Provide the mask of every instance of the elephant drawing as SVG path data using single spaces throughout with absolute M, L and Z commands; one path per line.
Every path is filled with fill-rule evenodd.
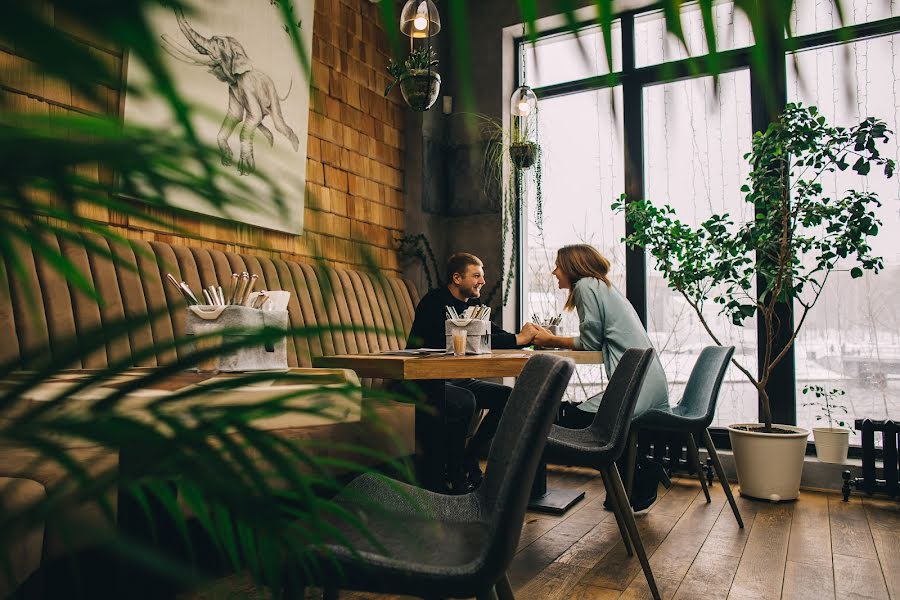
M 270 76 L 253 66 L 240 42 L 232 36 L 213 36 L 206 39 L 191 27 L 181 10 L 176 8 L 175 14 L 180 30 L 199 55 L 163 36 L 163 48 L 171 55 L 180 61 L 206 67 L 217 79 L 228 84 L 228 105 L 227 112 L 217 136 L 217 143 L 221 153 L 222 165 L 232 165 L 233 156 L 229 140 L 235 128 L 241 123 L 238 169 L 242 175 L 251 174 L 255 169 L 253 142 L 256 131 L 260 131 L 271 146 L 274 142 L 272 133 L 262 121 L 269 116 L 275 129 L 291 142 L 294 152 L 298 150 L 299 139 L 283 118 L 281 104 L 290 93 L 290 87 L 284 98 L 279 98 L 273 81 Z

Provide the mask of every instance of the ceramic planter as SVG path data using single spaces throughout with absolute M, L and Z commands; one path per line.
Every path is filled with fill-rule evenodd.
M 733 451 L 741 495 L 773 501 L 792 500 L 798 497 L 809 430 L 794 426 L 775 424 L 775 427 L 793 432 L 786 434 L 775 434 L 741 430 L 736 427 L 763 427 L 758 423 L 744 423 L 729 426 L 728 431 Z
M 537 144 L 533 142 L 518 142 L 510 145 L 509 150 L 510 158 L 512 163 L 516 168 L 525 169 L 532 167 L 536 162 L 538 156 L 539 148 Z
M 817 457 L 820 462 L 842 464 L 846 463 L 848 454 L 850 430 L 849 429 L 837 427 L 833 428 L 822 427 L 813 429 Z
M 419 112 L 423 112 L 429 109 L 436 101 L 440 92 L 441 77 L 437 72 L 426 70 L 411 70 L 401 76 L 399 82 L 403 98 L 412 109 Z

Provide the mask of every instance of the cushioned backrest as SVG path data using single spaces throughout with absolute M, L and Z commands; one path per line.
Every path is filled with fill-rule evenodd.
M 396 278 L 384 278 L 368 273 L 213 250 L 142 241 L 116 242 L 90 233 L 45 238 L 46 247 L 57 249 L 76 266 L 85 281 L 94 286 L 102 302 L 88 295 L 70 280 L 63 278 L 34 250 L 19 243 L 20 264 L 7 260 L 0 286 L 0 364 L 18 363 L 22 366 L 35 366 L 61 353 L 67 343 L 83 343 L 101 330 L 108 333 L 121 322 L 153 314 L 153 318 L 119 336 L 108 335 L 102 345 L 82 355 L 72 368 L 99 368 L 115 363 L 151 366 L 173 363 L 185 350 L 173 343 L 186 334 L 185 299 L 166 279 L 167 272 L 188 283 L 201 299 L 204 286 L 221 286 L 227 295 L 232 273 L 248 272 L 259 276 L 255 289 L 291 291 L 288 313 L 291 327 L 320 327 L 314 334 L 288 336 L 288 365 L 311 367 L 312 357 L 329 354 L 374 352 L 404 348 L 418 298 L 412 283 Z

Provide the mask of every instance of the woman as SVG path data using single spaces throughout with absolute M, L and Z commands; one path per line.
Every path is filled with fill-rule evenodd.
M 535 345 L 597 351 L 602 351 L 607 377 L 611 376 L 627 348 L 651 348 L 652 344 L 633 306 L 611 283 L 608 277 L 610 262 L 597 250 L 586 243 L 562 247 L 558 252 L 555 268 L 552 273 L 557 279 L 559 288 L 570 290 L 565 305 L 566 310 L 576 309 L 579 319 L 579 335 L 574 337 L 556 336 L 543 329 L 534 336 Z M 664 408 L 668 406 L 667 380 L 659 358 L 655 355 L 644 381 L 634 413 L 636 417 L 653 408 Z M 564 405 L 558 422 L 561 426 L 571 428 L 586 428 L 591 424 L 602 399 L 602 392 L 577 405 Z M 645 462 L 635 475 L 635 486 L 631 501 L 636 511 L 645 508 L 655 500 L 657 477 Z

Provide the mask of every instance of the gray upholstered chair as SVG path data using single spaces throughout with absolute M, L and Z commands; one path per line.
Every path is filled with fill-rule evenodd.
M 618 469 L 615 462 L 624 452 L 628 439 L 629 428 L 640 391 L 653 355 L 653 349 L 628 349 L 623 354 L 613 373 L 603 394 L 603 399 L 591 425 L 583 429 L 571 429 L 554 425 L 551 429 L 544 457 L 548 462 L 593 468 L 601 472 L 606 493 L 613 510 L 628 556 L 633 555 L 632 546 L 637 554 L 654 599 L 659 600 L 659 594 Z
M 703 349 L 691 372 L 680 403 L 672 408 L 649 410 L 632 422 L 628 455 L 628 467 L 626 491 L 630 494 L 633 471 L 637 453 L 637 433 L 641 430 L 682 434 L 687 445 L 689 461 L 695 468 L 707 502 L 711 501 L 706 479 L 700 465 L 698 443 L 702 442 L 706 448 L 739 527 L 743 529 L 744 525 L 722 465 L 708 430 L 714 417 L 721 386 L 734 351 L 734 347 L 709 346 Z
M 550 429 L 575 365 L 570 360 L 546 355 L 532 356 L 520 374 L 508 402 L 490 450 L 484 481 L 475 492 L 460 496 L 446 496 L 368 473 L 355 479 L 338 495 L 338 504 L 348 512 L 342 519 L 335 519 L 335 528 L 346 542 L 319 549 L 322 558 L 315 582 L 325 586 L 325 598 L 337 598 L 337 589 L 413 595 L 427 598 L 442 597 L 513 598 L 506 571 L 516 551 L 534 475 Z

